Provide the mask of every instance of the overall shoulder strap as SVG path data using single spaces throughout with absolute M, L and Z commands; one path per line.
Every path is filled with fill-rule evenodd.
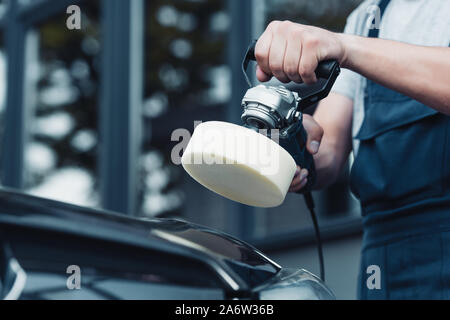
M 391 0 L 381 0 L 378 6 L 380 10 L 380 22 L 382 18 L 383 17 L 387 7 Z M 379 34 L 379 26 L 369 30 L 369 32 L 368 37 L 377 38 L 378 38 Z

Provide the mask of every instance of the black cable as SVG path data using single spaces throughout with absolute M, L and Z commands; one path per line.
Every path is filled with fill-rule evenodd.
M 308 209 L 309 209 L 310 213 L 312 219 L 316 237 L 317 246 L 320 268 L 320 277 L 324 282 L 325 280 L 325 276 L 324 263 L 322 246 L 322 242 L 319 228 L 316 215 L 315 212 L 315 206 L 313 198 L 311 193 L 309 192 L 308 192 L 304 194 L 304 198 Z

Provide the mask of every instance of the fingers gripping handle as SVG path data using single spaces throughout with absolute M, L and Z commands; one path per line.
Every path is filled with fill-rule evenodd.
M 319 63 L 317 69 L 316 67 L 315 73 L 318 78 L 328 79 L 332 79 L 333 83 L 340 71 L 339 64 L 336 60 L 324 60 Z M 256 61 L 255 53 L 255 49 L 257 41 L 258 40 L 254 40 L 250 45 L 247 50 L 246 54 L 242 63 L 242 70 L 244 74 L 246 80 L 250 88 L 252 86 L 251 82 L 247 74 L 248 65 L 250 61 Z

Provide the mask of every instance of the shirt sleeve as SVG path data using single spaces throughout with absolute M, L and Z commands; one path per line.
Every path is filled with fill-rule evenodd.
M 341 72 L 336 81 L 331 91 L 337 93 L 344 95 L 353 100 L 354 100 L 356 93 L 356 88 L 360 75 L 348 69 L 341 68 Z M 358 34 L 358 14 L 361 8 L 357 8 L 348 16 L 346 24 L 344 31 L 345 34 Z

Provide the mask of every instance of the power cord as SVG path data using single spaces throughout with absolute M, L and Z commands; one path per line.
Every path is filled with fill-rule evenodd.
M 322 246 L 322 242 L 319 228 L 316 215 L 315 212 L 315 206 L 313 198 L 311 192 L 308 192 L 303 194 L 306 204 L 306 205 L 309 210 L 312 219 L 315 232 L 317 247 L 319 260 L 320 270 L 320 277 L 324 282 L 325 280 L 325 276 L 324 263 Z

